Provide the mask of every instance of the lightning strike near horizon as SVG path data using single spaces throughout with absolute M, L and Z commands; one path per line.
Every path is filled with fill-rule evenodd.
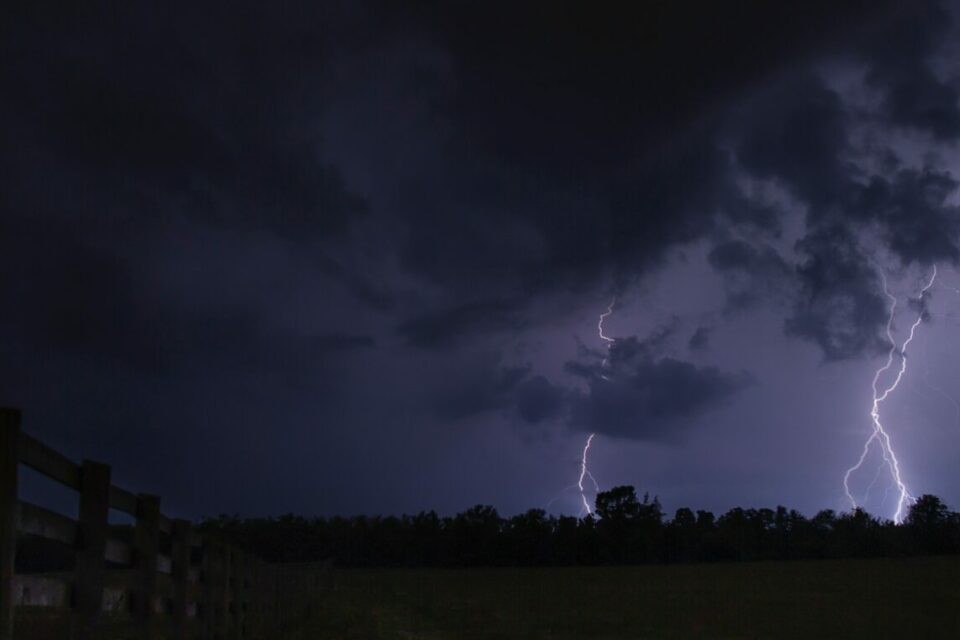
M 580 511 L 581 516 L 593 514 L 593 510 L 587 497 L 587 489 L 585 482 L 588 478 L 595 492 L 600 492 L 599 484 L 588 468 L 588 454 L 596 433 L 590 433 L 583 447 L 580 458 L 580 473 L 576 483 L 566 488 L 547 503 L 546 508 L 548 508 L 568 491 L 578 489 L 582 507 Z M 616 297 L 613 297 L 605 312 L 600 315 L 597 326 L 599 338 L 605 343 L 608 351 L 615 339 L 604 334 L 603 323 L 611 315 L 616 302 Z M 604 357 L 601 363 L 601 369 L 608 367 L 608 358 Z M 604 380 L 610 380 L 601 372 L 599 377 Z
M 599 492 L 599 486 L 595 479 L 588 469 L 587 456 L 596 433 L 591 433 L 588 437 L 583 449 L 581 460 L 581 473 L 577 485 L 579 489 L 583 508 L 584 515 L 590 515 L 592 511 L 585 493 L 584 480 L 588 476 L 593 484 L 596 491 Z M 597 328 L 599 338 L 606 343 L 606 347 L 608 351 L 615 341 L 615 339 L 604 334 L 604 321 L 613 313 L 613 309 L 616 303 L 616 297 L 613 297 L 605 312 L 601 313 L 598 320 Z M 608 365 L 608 358 L 604 357 L 601 363 L 601 369 Z M 603 380 L 610 381 L 602 372 L 600 376 Z
M 924 317 L 923 303 L 924 297 L 933 285 L 937 275 L 937 268 L 935 264 L 929 281 L 920 291 L 919 299 L 921 307 L 916 319 L 912 324 L 907 337 L 902 344 L 898 347 L 893 335 L 893 323 L 897 305 L 897 298 L 890 292 L 885 274 L 882 268 L 878 268 L 884 292 L 890 302 L 886 333 L 890 346 L 885 363 L 875 372 L 872 382 L 873 397 L 870 412 L 873 428 L 855 465 L 848 469 L 844 475 L 844 484 L 846 495 L 853 508 L 857 508 L 858 504 L 849 487 L 850 476 L 861 468 L 874 442 L 879 443 L 884 465 L 888 467 L 893 483 L 897 488 L 899 495 L 893 519 L 896 524 L 902 523 L 904 505 L 914 499 L 902 478 L 899 461 L 893 448 L 889 433 L 881 421 L 880 406 L 898 387 L 907 369 L 907 348 L 914 339 L 916 332 Z M 881 390 L 879 386 L 881 376 L 892 368 L 896 355 L 900 357 L 900 365 L 891 383 Z
M 592 509 L 586 497 L 584 483 L 585 478 L 589 478 L 593 484 L 595 491 L 599 492 L 599 485 L 591 473 L 588 468 L 587 456 L 593 440 L 596 434 L 591 433 L 588 437 L 582 452 L 581 461 L 581 472 L 578 481 L 577 486 L 579 490 L 583 508 L 582 515 L 588 515 L 592 514 Z

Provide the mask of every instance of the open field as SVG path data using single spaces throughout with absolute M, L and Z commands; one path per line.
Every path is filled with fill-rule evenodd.
M 630 567 L 461 570 L 336 570 L 289 612 L 296 617 L 285 632 L 292 639 L 475 639 L 592 638 L 786 637 L 809 638 L 960 637 L 960 557 L 880 560 L 857 560 Z

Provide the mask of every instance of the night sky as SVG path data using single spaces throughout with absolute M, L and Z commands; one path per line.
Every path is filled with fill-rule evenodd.
M 842 481 L 870 434 L 871 379 L 888 355 L 886 278 L 898 304 L 891 331 L 900 344 L 920 316 L 903 381 L 881 409 L 908 488 L 960 505 L 960 272 L 960 93 L 960 7 L 936 3 L 649 2 L 628 9 L 591 3 L 347 2 L 82 4 L 9 3 L 0 10 L 0 176 L 0 405 L 22 407 L 25 429 L 72 457 L 108 461 L 118 485 L 163 496 L 165 510 L 175 515 L 453 512 L 484 502 L 507 514 L 550 503 L 551 512 L 577 514 L 581 448 L 591 432 L 590 469 L 602 488 L 629 483 L 675 509 L 787 505 L 811 513 L 822 508 L 849 509 Z M 870 511 L 890 518 L 896 491 L 875 447 L 851 483 Z M 938 280 L 920 300 L 935 264 Z

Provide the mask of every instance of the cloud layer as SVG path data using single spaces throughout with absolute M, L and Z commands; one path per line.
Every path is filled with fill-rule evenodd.
M 337 451 L 325 482 L 357 477 L 355 494 L 381 501 L 383 482 L 358 472 L 370 457 L 418 490 L 419 458 L 484 424 L 488 434 L 534 424 L 553 435 L 589 430 L 639 442 L 696 440 L 720 411 L 762 382 L 725 351 L 724 330 L 772 313 L 780 332 L 769 349 L 807 348 L 826 363 L 855 363 L 878 353 L 888 312 L 875 263 L 896 271 L 956 263 L 960 250 L 955 151 L 960 132 L 954 12 L 941 3 L 742 4 L 649 3 L 603 11 L 578 3 L 440 3 L 418 7 L 334 1 L 214 7 L 82 7 L 55 15 L 38 3 L 0 9 L 0 73 L 8 90 L 2 103 L 0 237 L 0 403 L 24 405 L 45 435 L 78 445 L 123 448 L 125 428 L 138 423 L 151 444 L 178 433 L 206 443 L 229 442 L 219 460 L 245 459 L 279 488 L 309 501 L 302 477 L 281 479 L 274 462 L 292 470 L 318 467 L 304 452 L 320 442 Z M 589 332 L 612 294 L 632 309 L 608 354 Z M 654 306 L 644 296 L 660 287 L 668 330 L 657 330 Z M 264 450 L 255 444 L 263 421 L 284 435 Z M 701 306 L 684 312 L 687 295 Z

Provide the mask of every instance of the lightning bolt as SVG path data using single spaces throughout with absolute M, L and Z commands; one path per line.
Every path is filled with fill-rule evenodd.
M 600 486 L 590 471 L 588 464 L 588 456 L 591 446 L 596 434 L 590 432 L 583 447 L 580 459 L 580 472 L 577 483 L 568 487 L 547 503 L 546 508 L 548 508 L 569 490 L 578 489 L 582 505 L 579 516 L 591 515 L 593 510 L 587 497 L 587 488 L 585 483 L 588 478 L 595 492 L 600 492 Z M 611 315 L 616 302 L 616 297 L 613 297 L 605 312 L 600 315 L 597 326 L 599 338 L 605 343 L 608 351 L 615 339 L 604 334 L 603 323 Z M 600 368 L 608 367 L 608 358 L 604 357 Z M 601 373 L 600 377 L 605 381 L 610 379 Z
M 584 482 L 586 478 L 589 478 L 594 486 L 595 491 L 599 492 L 599 485 L 589 470 L 587 461 L 588 453 L 595 435 L 592 432 L 587 439 L 582 452 L 581 461 L 581 470 L 577 485 L 583 506 L 582 515 L 588 515 L 592 514 L 592 509 L 586 496 Z
M 913 340 L 917 329 L 924 319 L 922 303 L 924 297 L 933 285 L 937 275 L 937 269 L 935 264 L 930 279 L 920 292 L 921 310 L 910 328 L 908 336 L 898 348 L 893 335 L 893 323 L 897 305 L 897 298 L 890 292 L 885 274 L 882 268 L 878 268 L 884 292 L 890 303 L 886 332 L 890 347 L 885 363 L 875 372 L 872 383 L 873 398 L 870 413 L 873 428 L 869 437 L 865 442 L 860 456 L 856 464 L 847 470 L 844 476 L 844 484 L 846 495 L 853 508 L 857 508 L 858 504 L 851 492 L 849 483 L 851 475 L 862 467 L 873 443 L 879 443 L 884 462 L 889 469 L 893 482 L 899 493 L 896 510 L 893 517 L 894 522 L 898 524 L 902 523 L 904 506 L 913 499 L 902 478 L 899 461 L 893 448 L 890 435 L 881 421 L 880 407 L 897 388 L 907 369 L 907 348 Z M 881 390 L 879 385 L 881 376 L 892 368 L 896 355 L 899 355 L 900 365 L 892 382 Z
M 600 315 L 597 326 L 599 338 L 606 343 L 607 351 L 615 341 L 615 339 L 604 334 L 603 326 L 604 322 L 613 312 L 613 308 L 616 302 L 616 297 L 614 297 L 608 306 L 606 311 Z M 604 357 L 601 364 L 601 367 L 606 367 L 608 363 L 608 358 Z M 607 377 L 601 375 L 606 381 Z
M 593 484 L 595 491 L 599 492 L 599 486 L 590 472 L 588 468 L 587 456 L 593 440 L 596 434 L 592 432 L 586 440 L 581 457 L 581 473 L 577 484 L 583 506 L 582 513 L 589 515 L 593 513 L 586 496 L 584 484 L 585 478 L 589 477 Z M 614 307 L 616 303 L 615 295 L 612 299 L 605 312 L 600 314 L 597 325 L 598 335 L 601 340 L 606 343 L 607 352 L 616 340 L 604 334 L 604 322 L 613 312 Z M 602 361 L 601 368 L 607 367 L 609 359 L 605 356 Z M 600 377 L 604 380 L 610 381 L 608 377 L 601 373 Z

